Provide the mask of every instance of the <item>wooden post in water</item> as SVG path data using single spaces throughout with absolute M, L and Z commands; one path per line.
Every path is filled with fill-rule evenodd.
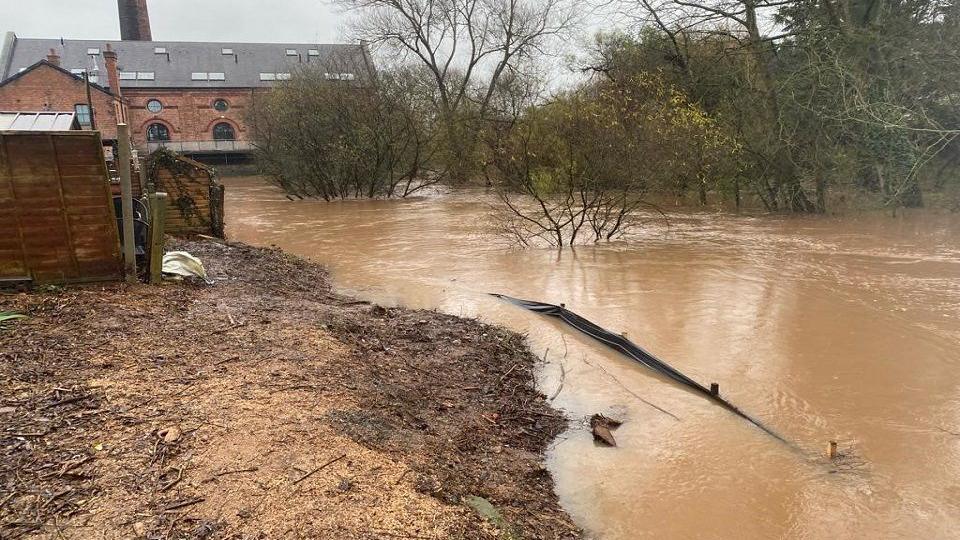
M 121 186 L 122 220 L 123 253 L 125 278 L 127 282 L 135 282 L 137 277 L 134 230 L 131 170 L 131 152 L 129 128 L 125 123 L 117 123 L 118 151 L 117 165 L 120 176 Z
M 162 260 L 164 253 L 164 241 L 167 194 L 162 192 L 149 194 L 148 197 L 150 212 L 150 243 L 149 247 L 150 251 L 149 255 L 150 265 L 150 283 L 155 284 L 162 282 Z
M 710 386 L 710 394 L 713 396 L 719 396 L 719 387 L 718 383 L 713 382 Z
M 837 441 L 829 441 L 828 446 L 827 452 L 828 456 L 831 460 L 836 459 L 838 455 L 837 445 Z

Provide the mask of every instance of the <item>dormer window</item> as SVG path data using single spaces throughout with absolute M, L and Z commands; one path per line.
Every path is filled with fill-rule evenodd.
M 208 73 L 204 72 L 195 72 L 191 74 L 191 80 L 197 81 L 201 81 L 208 80 Z
M 120 80 L 136 80 L 137 78 L 137 72 L 133 72 L 121 71 L 120 74 Z
M 298 51 L 295 49 L 286 49 L 286 56 L 298 56 Z
M 167 54 L 168 50 L 164 47 L 155 47 L 154 49 L 154 53 L 157 54 Z
M 318 55 L 320 54 L 318 49 L 309 49 L 308 51 L 308 55 L 312 57 L 320 56 Z
M 277 79 L 276 74 L 272 73 L 261 73 L 260 72 L 259 77 L 261 81 L 273 81 Z
M 234 49 L 232 48 L 222 48 L 221 51 L 223 55 L 233 55 L 234 53 Z
M 153 72 L 137 72 L 137 79 L 140 80 L 155 80 L 155 73 Z
M 101 52 L 99 48 L 88 48 L 87 51 L 87 55 L 93 55 L 91 56 L 100 55 Z
M 225 73 L 219 72 L 213 72 L 209 73 L 209 80 L 214 81 L 224 81 L 225 79 Z

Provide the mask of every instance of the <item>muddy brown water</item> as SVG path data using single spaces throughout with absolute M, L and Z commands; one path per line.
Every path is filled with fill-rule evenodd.
M 957 538 L 960 534 L 960 218 L 920 213 L 903 217 L 785 218 L 683 213 L 673 215 L 669 226 L 653 219 L 626 241 L 559 252 L 548 249 L 513 250 L 489 233 L 489 195 L 479 191 L 397 201 L 293 202 L 257 178 L 227 179 L 227 233 L 231 238 L 258 245 L 273 245 L 328 265 L 340 290 L 372 301 L 474 316 L 527 333 L 533 350 L 547 359 L 539 379 L 543 391 L 575 421 L 553 446 L 548 457 L 562 504 L 591 537 L 610 539 L 655 538 Z M 802 447 L 796 452 L 720 408 L 558 324 L 487 296 L 487 291 L 560 303 L 611 330 L 619 331 L 702 383 L 718 382 L 725 397 Z M 595 447 L 583 418 L 600 411 L 625 422 L 615 433 L 619 448 Z M 835 465 L 816 458 L 833 438 L 847 457 Z M 643 399 L 673 413 L 677 420 L 647 405 Z

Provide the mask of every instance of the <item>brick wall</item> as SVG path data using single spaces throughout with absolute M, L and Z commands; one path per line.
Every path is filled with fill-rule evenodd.
M 149 125 L 156 122 L 163 124 L 168 128 L 171 141 L 213 141 L 213 128 L 217 123 L 226 122 L 234 127 L 237 141 L 249 140 L 251 135 L 245 118 L 255 91 L 248 89 L 165 89 L 123 88 L 124 97 L 127 101 L 132 135 L 135 144 L 146 143 L 146 134 Z M 147 103 L 153 99 L 159 100 L 164 108 L 158 113 L 152 113 L 147 108 Z M 217 99 L 224 99 L 228 104 L 228 110 L 222 112 L 215 109 L 213 105 Z
M 85 86 L 83 82 L 48 65 L 43 64 L 0 87 L 0 110 L 11 111 L 74 111 L 75 104 L 87 103 Z M 117 114 L 115 97 L 92 88 L 91 93 L 97 127 L 102 133 L 102 139 L 116 139 Z

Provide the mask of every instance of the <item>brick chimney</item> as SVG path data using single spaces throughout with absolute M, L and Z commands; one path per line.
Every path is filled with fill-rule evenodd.
M 61 57 L 57 53 L 55 49 L 51 48 L 46 58 L 48 62 L 56 66 L 60 66 L 61 62 Z
M 147 0 L 118 0 L 118 6 L 121 37 L 122 41 L 152 41 L 152 36 L 147 6 Z
M 107 73 L 107 78 L 110 91 L 116 97 L 121 97 L 121 93 L 117 60 L 117 53 L 111 49 L 110 44 L 106 44 L 105 48 L 102 53 L 104 60 L 105 69 Z

